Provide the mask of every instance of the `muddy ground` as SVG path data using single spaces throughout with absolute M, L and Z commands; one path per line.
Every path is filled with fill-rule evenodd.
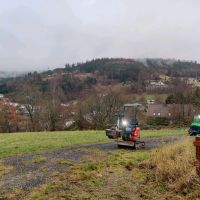
M 20 189 L 18 190 L 28 191 L 35 187 L 48 182 L 50 178 L 50 174 L 57 172 L 62 172 L 72 164 L 77 163 L 83 162 L 85 156 L 95 156 L 92 151 L 99 150 L 108 153 L 118 151 L 118 147 L 114 141 L 108 143 L 94 144 L 69 147 L 54 150 L 50 150 L 40 153 L 36 153 L 21 155 L 22 156 L 11 157 L 3 160 L 4 164 L 12 167 L 12 170 L 8 173 L 0 177 L 0 196 L 11 190 L 16 189 L 14 190 Z M 154 138 L 150 138 L 144 139 L 146 145 L 145 146 L 144 150 L 148 150 L 153 148 L 158 147 L 164 144 L 176 142 L 183 139 L 183 137 L 177 136 L 171 136 L 173 137 Z M 129 150 L 134 152 L 135 151 L 127 148 L 128 152 Z

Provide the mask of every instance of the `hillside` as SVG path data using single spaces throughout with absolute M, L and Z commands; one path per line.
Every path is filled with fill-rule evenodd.
M 68 71 L 78 71 L 86 73 L 91 73 L 98 72 L 107 76 L 108 77 L 122 81 L 132 80 L 137 81 L 139 75 L 146 78 L 155 78 L 161 74 L 164 74 L 173 77 L 196 77 L 200 72 L 200 66 L 197 62 L 187 61 L 183 61 L 171 59 L 135 59 L 137 60 L 131 59 L 122 59 L 124 58 L 112 59 L 104 58 L 102 59 L 98 59 L 90 61 L 83 63 L 79 63 L 75 65 L 66 65 L 65 69 Z
M 28 85 L 36 85 L 43 92 L 51 92 L 52 88 L 57 91 L 59 98 L 64 101 L 77 98 L 85 94 L 91 93 L 91 89 L 95 87 L 100 88 L 103 86 L 115 85 L 124 84 L 132 84 L 132 87 L 144 89 L 145 85 L 148 81 L 163 79 L 160 77 L 175 78 L 187 78 L 191 77 L 198 78 L 200 75 L 200 64 L 194 62 L 174 60 L 172 59 L 138 59 L 108 58 L 103 58 L 101 59 L 97 59 L 83 63 L 71 64 L 66 64 L 65 68 L 58 68 L 40 73 L 34 72 L 21 77 L 4 80 L 0 85 L 0 93 L 7 94 L 14 94 L 21 86 Z M 1 76 L 5 75 L 3 72 Z

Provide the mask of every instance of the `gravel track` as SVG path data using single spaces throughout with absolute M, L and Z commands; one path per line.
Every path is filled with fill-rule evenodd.
M 49 180 L 50 175 L 54 172 L 61 172 L 70 166 L 70 163 L 60 164 L 59 161 L 62 160 L 69 160 L 74 163 L 78 163 L 82 162 L 82 158 L 85 156 L 92 156 L 92 149 L 94 148 L 106 152 L 112 152 L 118 150 L 117 144 L 113 141 L 114 142 L 95 144 L 82 145 L 53 150 L 49 150 L 41 153 L 34 153 L 26 154 L 19 156 L 11 157 L 3 160 L 4 163 L 13 167 L 13 168 L 9 173 L 5 175 L 0 177 L 0 196 L 3 192 L 8 191 L 15 189 L 20 189 L 24 191 L 27 191 L 39 185 L 47 183 Z M 177 142 L 185 137 L 175 136 L 170 137 L 148 138 L 144 139 L 145 143 L 145 147 L 144 150 L 147 150 L 158 147 L 164 144 Z M 44 158 L 45 160 L 34 162 L 34 158 L 35 159 L 39 158 Z

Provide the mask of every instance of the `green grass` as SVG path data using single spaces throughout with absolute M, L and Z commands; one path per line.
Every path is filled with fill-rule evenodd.
M 65 132 L 52 132 L 30 133 L 18 133 L 4 134 L 0 134 L 0 159 L 11 156 L 32 152 L 40 152 L 44 150 L 50 149 L 61 148 L 74 145 L 107 142 L 111 141 L 105 135 L 105 131 L 69 131 Z M 157 130 L 145 131 L 147 130 L 141 132 L 143 138 L 146 137 L 155 137 L 175 135 L 181 135 L 186 134 L 187 131 L 183 129 L 177 130 Z
M 187 129 L 163 129 L 161 130 L 141 130 L 141 136 L 142 138 L 153 137 L 171 136 L 176 135 L 180 136 L 183 135 L 187 135 Z
M 38 152 L 49 149 L 61 148 L 74 145 L 92 143 L 104 142 L 109 141 L 103 132 L 104 131 L 69 131 L 67 132 L 52 132 L 30 133 L 18 133 L 4 134 L 0 134 L 0 159 L 3 158 L 10 156 L 17 155 L 24 153 L 33 152 Z

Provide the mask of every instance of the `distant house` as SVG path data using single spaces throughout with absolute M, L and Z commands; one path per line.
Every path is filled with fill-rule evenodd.
M 147 116 L 150 117 L 164 117 L 169 118 L 171 117 L 171 113 L 169 108 L 170 107 L 165 104 L 149 104 L 147 110 Z
M 188 78 L 187 80 L 187 84 L 190 85 L 197 84 L 199 82 L 198 79 L 194 78 Z
M 69 107 L 71 105 L 69 103 L 67 104 L 62 103 L 61 106 L 64 107 Z
M 75 121 L 71 119 L 72 120 L 67 120 L 65 123 L 65 127 L 68 128 L 72 126 L 73 124 L 74 126 Z
M 159 89 L 163 89 L 167 88 L 167 85 L 161 81 L 150 81 L 149 84 L 146 85 L 146 90 L 152 90 Z
M 140 111 L 144 111 L 146 108 L 143 104 L 137 103 L 131 103 L 127 104 L 124 104 L 124 109 L 127 109 L 127 107 L 131 107 L 136 109 Z
M 158 87 L 165 87 L 166 85 L 161 81 L 151 81 L 149 85 L 151 86 Z
M 154 104 L 155 102 L 155 100 L 147 100 L 147 104 Z
M 193 105 L 185 104 L 186 105 L 178 104 L 149 104 L 147 108 L 147 117 L 163 117 L 172 119 L 180 116 L 189 117 L 194 115 L 199 114 L 199 109 L 194 107 Z
M 4 95 L 2 94 L 0 94 L 0 99 L 1 101 L 4 97 Z
M 188 78 L 186 81 L 187 85 L 194 87 L 192 88 L 200 87 L 200 79 L 198 78 Z

